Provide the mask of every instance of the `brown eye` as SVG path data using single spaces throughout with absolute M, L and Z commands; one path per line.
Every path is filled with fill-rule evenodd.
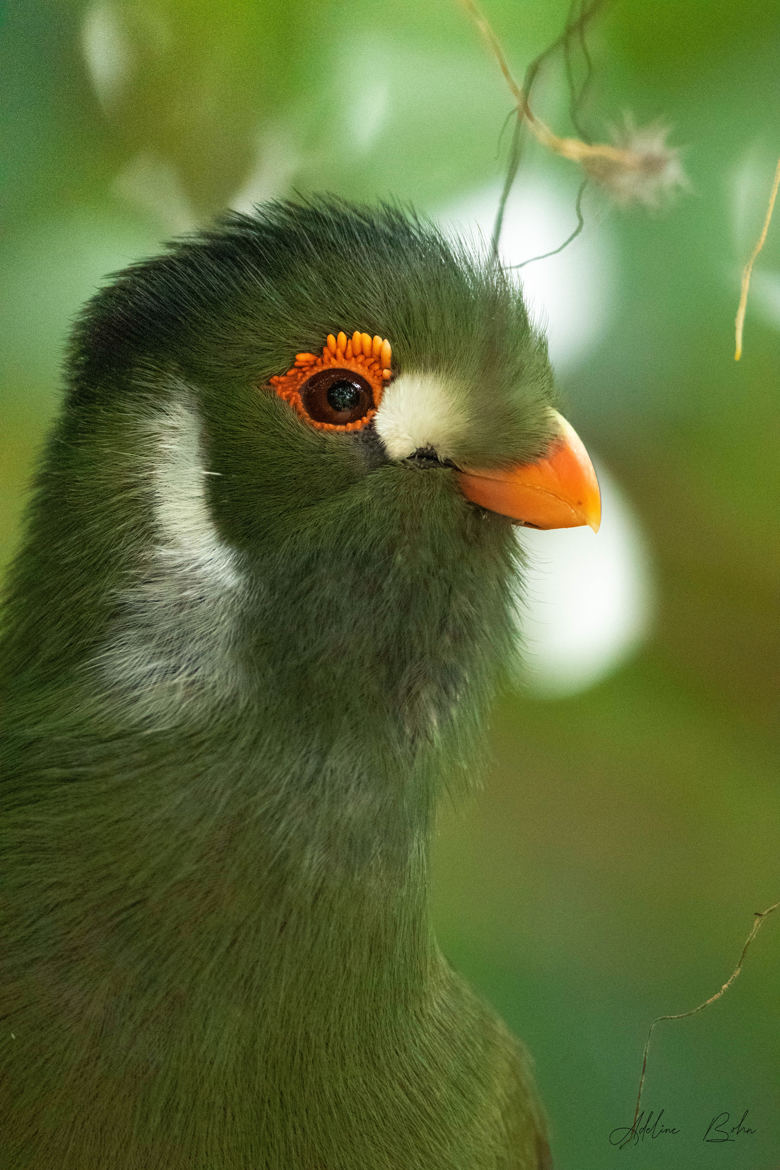
M 302 406 L 311 419 L 316 422 L 341 426 L 361 420 L 374 406 L 372 387 L 367 379 L 349 369 L 330 368 L 318 371 L 302 384 L 299 391 Z

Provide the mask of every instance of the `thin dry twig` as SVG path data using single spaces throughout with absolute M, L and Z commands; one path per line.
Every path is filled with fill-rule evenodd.
M 606 143 L 594 144 L 587 143 L 578 138 L 558 136 L 531 110 L 526 93 L 513 76 L 501 44 L 492 28 L 473 0 L 462 0 L 463 4 L 494 56 L 515 101 L 519 114 L 527 120 L 530 130 L 540 144 L 560 156 L 576 162 L 588 168 L 615 167 L 642 170 L 647 166 L 645 152 Z
M 513 75 L 500 42 L 490 25 L 473 0 L 462 0 L 463 4 L 495 58 L 515 101 L 519 114 L 527 120 L 530 130 L 541 144 L 555 153 L 581 163 L 586 159 L 598 158 L 613 162 L 625 163 L 626 159 L 632 152 L 608 144 L 592 145 L 575 138 L 558 137 L 546 124 L 533 113 L 526 94 Z
M 699 1013 L 723 996 L 741 972 L 746 953 L 759 930 L 768 916 L 780 907 L 779 901 L 763 911 L 755 913 L 752 927 L 745 941 L 737 963 L 730 976 L 717 992 L 695 1007 L 685 1012 L 662 1015 L 655 1018 L 650 1025 L 646 1041 L 644 1046 L 642 1068 L 640 1078 L 633 1122 L 635 1127 L 639 1116 L 648 1060 L 650 1046 L 654 1030 L 661 1021 L 684 1019 Z
M 564 28 L 560 35 L 532 60 L 526 69 L 521 86 L 528 103 L 538 75 L 549 58 L 562 49 L 565 57 L 570 100 L 570 117 L 580 137 L 585 141 L 591 141 L 579 122 L 579 107 L 592 80 L 593 63 L 587 47 L 586 33 L 589 25 L 599 11 L 607 6 L 610 0 L 570 0 L 569 14 Z M 507 203 L 519 168 L 521 156 L 521 134 L 524 123 L 523 117 L 516 107 L 512 112 L 515 122 L 508 163 L 493 225 L 490 254 L 493 261 L 498 264 L 499 245 Z M 586 62 L 586 73 L 578 92 L 575 83 L 571 48 L 574 37 L 578 39 Z M 581 209 L 582 199 L 587 182 L 587 176 L 581 185 L 577 198 L 577 226 L 555 253 L 568 246 L 584 230 L 584 220 Z M 546 257 L 540 256 L 523 263 Z
M 742 353 L 742 341 L 748 294 L 753 266 L 757 257 L 764 245 L 768 232 L 780 183 L 780 158 L 778 160 L 764 223 L 759 238 L 747 263 L 742 273 L 741 291 L 735 324 L 736 336 L 734 361 L 739 361 Z
M 474 0 L 460 0 L 496 60 L 516 105 L 518 122 L 516 127 L 513 158 L 506 178 L 492 243 L 492 253 L 495 259 L 504 205 L 517 169 L 517 133 L 524 122 L 538 142 L 553 153 L 575 162 L 618 203 L 626 206 L 633 203 L 655 208 L 687 183 L 677 150 L 666 143 L 667 130 L 662 124 L 638 129 L 627 119 L 625 125 L 615 131 L 613 143 L 589 143 L 580 138 L 559 136 L 534 113 L 529 102 L 529 90 L 532 79 L 521 86 L 514 77 L 499 39 Z M 584 27 L 601 4 L 597 1 L 583 8 L 577 18 L 571 18 L 560 42 L 565 45 L 576 30 L 584 37 Z
M 580 121 L 580 110 L 593 79 L 593 63 L 587 43 L 586 30 L 591 17 L 601 5 L 600 0 L 587 5 L 584 0 L 579 0 L 579 15 L 574 16 L 575 0 L 572 0 L 569 19 L 564 35 L 563 42 L 565 65 L 570 97 L 569 108 L 570 119 L 581 139 L 587 142 L 591 140 Z M 571 39 L 576 32 L 580 50 L 585 63 L 585 74 L 579 86 L 575 86 Z

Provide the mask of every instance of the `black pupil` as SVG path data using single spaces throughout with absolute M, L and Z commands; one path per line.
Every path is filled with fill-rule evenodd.
M 362 390 L 360 386 L 347 380 L 341 380 L 332 384 L 327 391 L 327 402 L 335 412 L 345 412 L 352 411 L 360 402 L 362 395 Z

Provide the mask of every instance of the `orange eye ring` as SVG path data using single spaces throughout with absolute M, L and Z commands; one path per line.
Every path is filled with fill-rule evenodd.
M 291 405 L 298 415 L 310 425 L 318 429 L 343 432 L 358 430 L 367 425 L 374 416 L 381 401 L 383 389 L 392 376 L 392 352 L 390 343 L 386 339 L 355 331 L 349 340 L 344 332 L 329 335 L 320 355 L 301 353 L 296 355 L 294 365 L 283 375 L 272 376 L 268 381 L 276 393 Z M 349 421 L 325 421 L 328 411 L 322 409 L 321 394 L 317 418 L 306 408 L 307 385 L 317 375 L 332 370 L 334 374 L 343 373 L 343 379 L 333 378 L 334 384 L 351 383 L 349 375 L 353 375 L 356 389 L 363 388 L 370 396 L 371 405 L 360 416 Z M 332 407 L 332 417 L 338 419 L 338 411 Z

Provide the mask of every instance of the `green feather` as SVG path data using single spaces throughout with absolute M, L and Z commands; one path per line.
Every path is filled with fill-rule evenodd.
M 10 579 L 0 654 L 6 887 L 0 1049 L 9 1104 L 5 1143 L 14 1170 L 518 1170 L 547 1165 L 545 1124 L 523 1048 L 447 966 L 435 944 L 428 910 L 429 852 L 437 799 L 476 774 L 484 718 L 513 637 L 510 590 L 517 548 L 510 522 L 466 502 L 451 467 L 388 459 L 375 435 L 310 429 L 266 384 L 302 350 L 319 351 L 328 332 L 362 330 L 392 339 L 394 367 L 441 377 L 470 422 L 456 461 L 481 465 L 534 458 L 549 444 L 554 391 L 544 341 L 532 330 L 519 292 L 506 276 L 404 212 L 320 201 L 263 206 L 254 217 L 234 216 L 121 274 L 86 307 L 73 337 L 66 400 L 40 472 L 26 539 Z

